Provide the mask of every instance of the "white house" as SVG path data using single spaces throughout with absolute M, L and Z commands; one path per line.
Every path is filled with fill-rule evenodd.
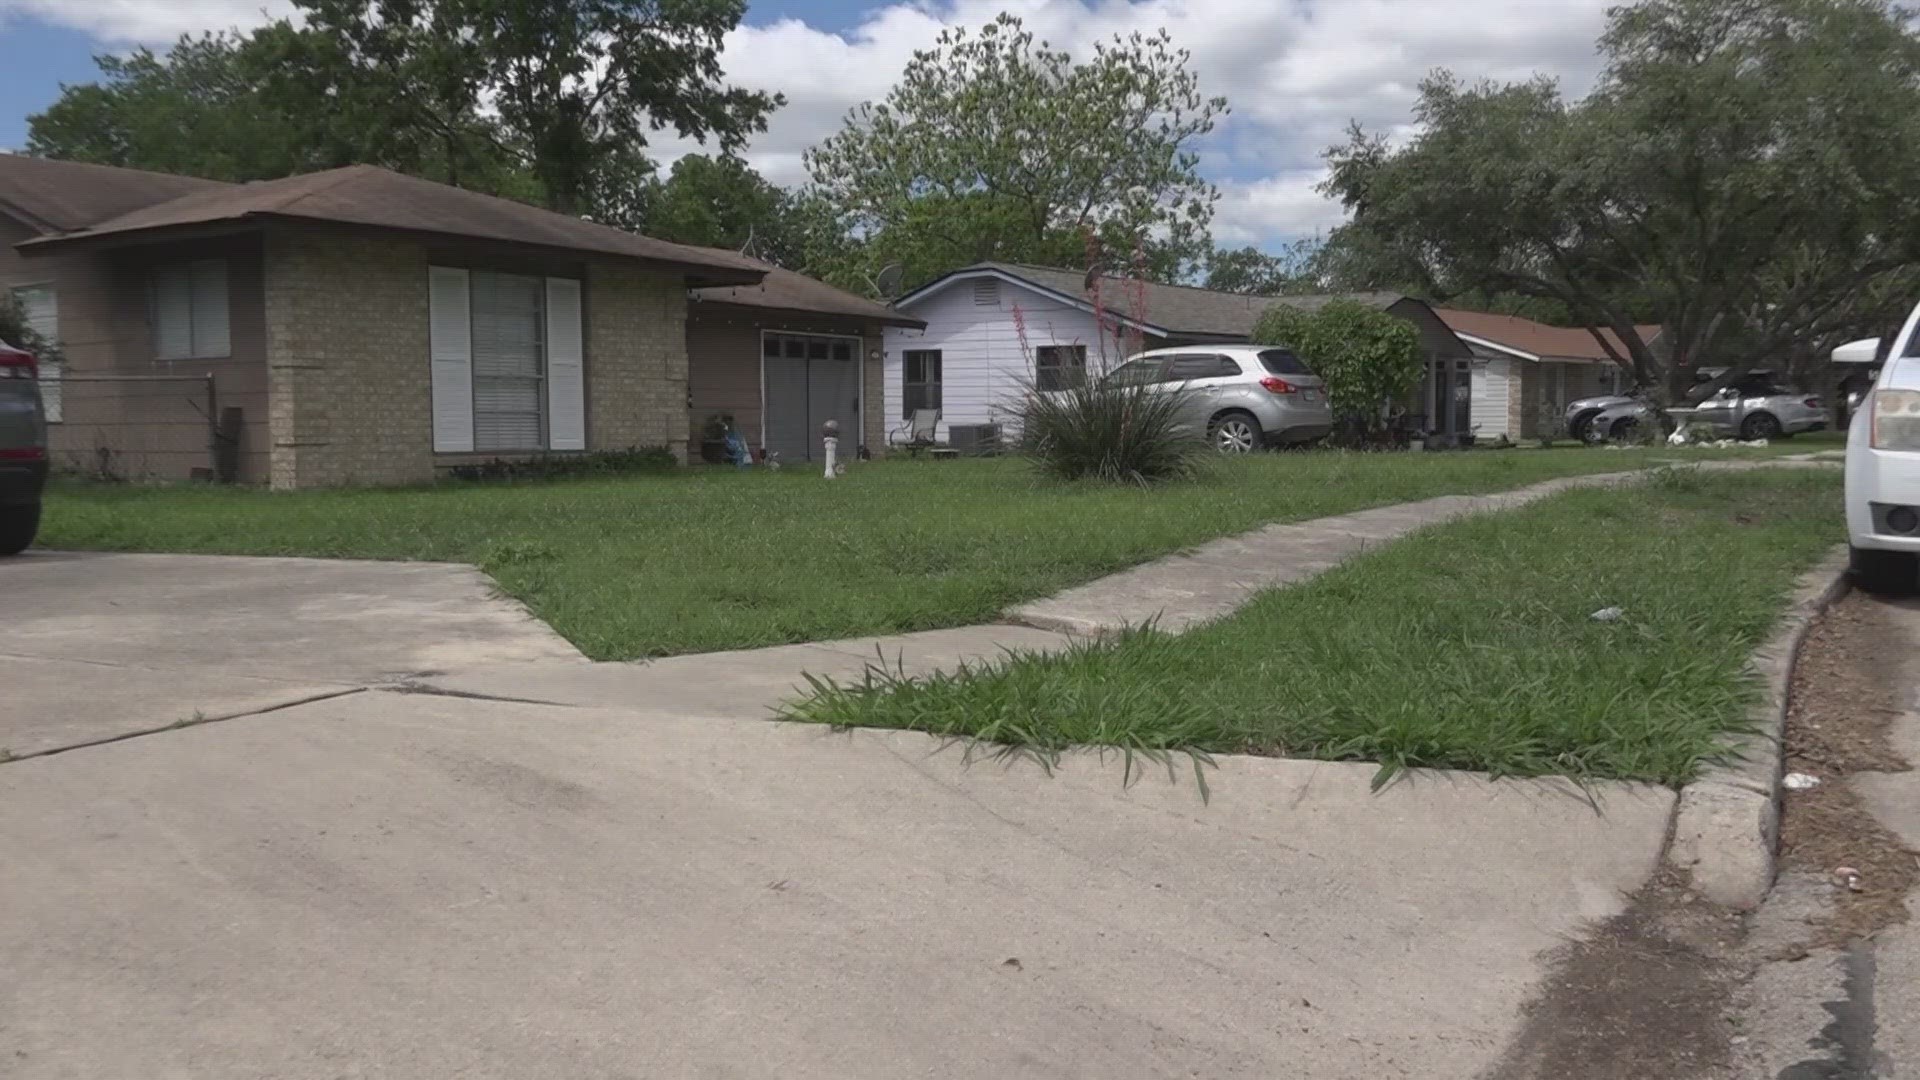
M 1341 296 L 1258 297 L 1094 275 L 1081 271 L 1001 263 L 982 263 L 950 273 L 898 299 L 895 308 L 926 323 L 925 329 L 888 328 L 885 340 L 884 397 L 889 426 L 899 427 L 916 408 L 940 410 L 939 440 L 950 440 L 954 425 L 1008 424 L 1016 401 L 1030 384 L 1045 389 L 1067 384 L 1077 372 L 1110 370 L 1135 351 L 1160 347 L 1247 342 L 1258 317 L 1275 303 L 1311 309 Z M 1415 411 L 1426 415 L 1428 429 L 1448 434 L 1467 434 L 1474 419 L 1469 409 L 1473 352 L 1425 302 L 1394 293 L 1366 293 L 1344 296 L 1407 319 L 1419 329 L 1429 369 Z
M 1515 316 L 1441 308 L 1434 312 L 1471 349 L 1474 356 L 1471 415 L 1476 434 L 1484 440 L 1505 436 L 1515 440 L 1553 431 L 1567 404 L 1581 398 L 1618 393 L 1625 382 L 1622 371 L 1588 329 L 1550 326 Z M 1658 347 L 1659 326 L 1637 326 L 1636 331 L 1649 346 Z M 1600 331 L 1621 355 L 1626 351 L 1612 330 Z

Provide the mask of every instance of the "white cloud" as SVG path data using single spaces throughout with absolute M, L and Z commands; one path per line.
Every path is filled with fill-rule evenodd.
M 1221 247 L 1272 246 L 1282 242 L 1327 233 L 1344 219 L 1343 207 L 1314 190 L 1325 177 L 1325 169 L 1312 168 L 1249 181 L 1230 180 L 1220 183 L 1221 195 L 1213 225 L 1215 243 Z
M 1340 219 L 1340 209 L 1311 191 L 1322 171 L 1318 155 L 1355 119 L 1371 129 L 1404 132 L 1421 78 L 1442 66 L 1469 78 L 1520 79 L 1539 72 L 1558 77 L 1570 93 L 1583 93 L 1597 68 L 1594 46 L 1609 0 L 1373 0 L 911 0 L 873 8 L 855 27 L 827 33 L 794 19 L 740 27 L 727 36 L 723 63 L 732 81 L 751 88 L 783 92 L 788 100 L 746 155 L 772 180 L 790 185 L 804 180 L 801 152 L 838 128 L 849 108 L 884 95 L 915 50 L 928 47 L 945 24 L 979 25 L 1004 9 L 1021 14 L 1035 34 L 1078 54 L 1113 34 L 1168 28 L 1176 44 L 1190 50 L 1205 91 L 1227 96 L 1234 112 L 1203 148 L 1205 168 L 1223 190 L 1216 230 L 1222 242 L 1278 243 L 1330 227 Z M 0 18 L 18 12 L 83 29 L 109 42 L 166 41 L 181 32 L 260 22 L 262 7 L 277 15 L 287 11 L 287 0 L 0 0 Z M 656 155 L 666 159 L 699 148 L 668 136 L 656 140 Z
M 187 33 L 251 26 L 292 13 L 291 0 L 0 0 L 0 24 L 12 16 L 24 16 L 84 31 L 108 45 L 165 44 Z

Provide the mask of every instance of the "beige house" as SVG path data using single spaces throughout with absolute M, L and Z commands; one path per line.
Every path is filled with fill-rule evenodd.
M 46 372 L 55 465 L 164 479 L 216 473 L 277 488 L 425 482 L 462 463 L 493 458 L 663 446 L 685 459 L 704 387 L 748 368 L 772 372 L 759 386 L 778 395 L 812 387 L 810 360 L 796 383 L 791 364 L 751 362 L 735 348 L 714 350 L 712 373 L 689 354 L 689 310 L 707 311 L 713 289 L 740 311 L 761 311 L 778 327 L 820 318 L 822 329 L 866 339 L 887 310 L 809 281 L 803 311 L 748 303 L 774 269 L 739 254 L 667 243 L 533 207 L 364 166 L 241 185 L 0 154 L 0 280 L 47 338 L 60 342 L 66 363 Z M 864 429 L 866 352 L 835 371 L 831 335 L 820 381 L 851 382 L 855 439 L 883 446 L 884 431 Z M 814 422 L 812 402 L 727 401 L 791 427 L 795 412 Z
M 1436 307 L 1435 313 L 1472 350 L 1471 411 L 1473 430 L 1480 440 L 1533 438 L 1542 434 L 1565 435 L 1555 429 L 1569 403 L 1578 399 L 1619 393 L 1627 381 L 1616 363 L 1588 329 L 1551 326 L 1515 316 Z M 1635 327 L 1642 339 L 1657 348 L 1658 326 Z M 1626 351 L 1612 331 L 1601 332 L 1622 356 Z

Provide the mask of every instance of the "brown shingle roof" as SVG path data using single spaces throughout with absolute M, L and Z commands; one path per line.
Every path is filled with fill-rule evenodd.
M 12 154 L 0 154 L 0 211 L 7 211 L 44 235 L 83 229 L 118 216 L 196 192 L 227 189 L 230 185 L 199 178 Z
M 1179 336 L 1246 338 L 1261 314 L 1276 303 L 1311 310 L 1337 299 L 1351 300 L 1384 310 L 1406 298 L 1394 293 L 1367 293 L 1273 297 L 1253 296 L 1151 282 L 1139 283 L 1104 275 L 1099 282 L 1101 306 L 1116 315 Z M 985 262 L 954 271 L 954 275 L 980 271 L 996 271 L 1089 304 L 1092 300 L 1084 271 L 1009 263 Z M 1135 292 L 1141 293 L 1140 312 L 1135 313 Z
M 545 248 L 629 258 L 685 271 L 701 284 L 756 283 L 766 271 L 758 262 L 732 253 L 668 243 L 555 212 L 364 165 L 201 191 L 99 222 L 77 232 L 26 242 L 24 250 L 97 238 L 266 218 L 287 219 L 485 239 Z
M 883 304 L 842 290 L 815 279 L 756 260 L 748 260 L 766 271 L 766 276 L 759 284 L 750 285 L 699 288 L 692 291 L 696 301 L 787 311 L 849 316 L 889 325 L 924 328 L 926 323 Z
M 1455 332 L 1492 342 L 1539 358 L 1599 362 L 1613 362 L 1588 329 L 1555 327 L 1516 316 L 1442 308 L 1435 308 L 1436 314 Z M 1643 341 L 1650 341 L 1661 329 L 1657 326 L 1635 326 Z M 1612 330 L 1603 328 L 1601 332 L 1624 356 L 1625 348 Z

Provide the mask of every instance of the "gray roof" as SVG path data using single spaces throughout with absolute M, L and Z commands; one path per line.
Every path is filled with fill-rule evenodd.
M 878 302 L 847 292 L 815 279 L 756 260 L 748 259 L 767 273 L 758 284 L 696 288 L 691 292 L 697 303 L 714 303 L 781 311 L 835 315 L 875 321 L 884 325 L 925 328 L 925 322 Z
M 1411 298 L 1386 292 L 1268 297 L 1219 292 L 1194 287 L 1145 282 L 1103 276 L 1098 279 L 1100 302 L 1107 311 L 1172 336 L 1247 338 L 1261 314 L 1276 303 L 1311 311 L 1341 298 L 1385 310 Z M 902 305 L 952 278 L 984 272 L 998 272 L 1089 305 L 1093 299 L 1085 271 L 1011 263 L 983 262 L 956 271 L 901 299 Z M 1135 313 L 1136 294 L 1142 302 Z
M 738 254 L 669 243 L 537 207 L 408 176 L 373 166 L 359 165 L 274 180 L 214 187 L 103 220 L 77 231 L 20 244 L 22 252 L 80 241 L 205 226 L 242 225 L 268 218 L 477 238 L 568 251 L 636 259 L 658 267 L 685 271 L 695 284 L 754 283 L 765 275 L 764 265 Z
M 197 192 L 226 189 L 231 185 L 199 178 L 85 163 L 0 153 L 0 212 L 5 212 L 44 235 L 83 229 L 109 219 Z

